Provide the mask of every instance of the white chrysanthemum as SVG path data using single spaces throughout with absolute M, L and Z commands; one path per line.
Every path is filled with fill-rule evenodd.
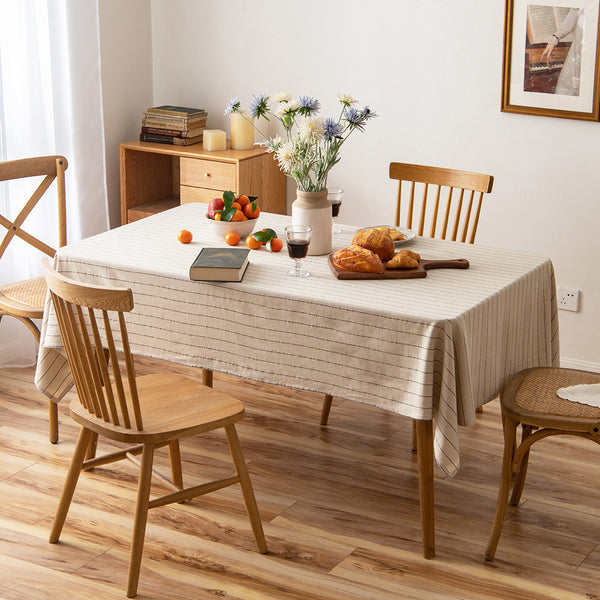
M 322 119 L 316 116 L 312 116 L 305 119 L 299 126 L 298 131 L 300 138 L 303 142 L 319 141 L 323 139 L 325 132 Z
M 292 97 L 291 93 L 287 92 L 279 92 L 273 96 L 273 101 L 278 102 L 282 102 L 286 103 L 291 101 Z
M 288 102 L 287 106 L 290 111 L 296 110 L 299 108 L 300 104 L 298 100 L 299 99 L 292 99 Z
M 349 106 L 358 102 L 359 101 L 355 99 L 349 94 L 343 94 L 339 93 L 338 95 L 338 99 L 344 104 L 348 106 Z
M 286 102 L 278 105 L 273 112 L 276 117 L 281 118 L 285 116 L 289 111 L 289 108 Z
M 290 142 L 288 142 L 281 145 L 281 146 L 275 155 L 278 163 L 280 167 L 286 172 L 290 172 L 291 169 L 296 158 L 296 154 L 294 144 Z

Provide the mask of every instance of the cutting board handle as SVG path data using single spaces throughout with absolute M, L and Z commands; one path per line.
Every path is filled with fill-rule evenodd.
M 421 264 L 425 270 L 440 268 L 452 268 L 465 269 L 469 268 L 469 261 L 466 259 L 456 259 L 434 260 L 427 260 L 421 259 Z

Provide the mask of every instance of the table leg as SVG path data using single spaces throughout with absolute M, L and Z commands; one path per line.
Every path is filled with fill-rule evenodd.
M 426 559 L 434 558 L 435 554 L 434 496 L 433 462 L 434 458 L 433 443 L 433 420 L 414 420 L 416 427 L 416 433 L 419 479 L 419 487 L 423 548 L 423 554 Z
M 213 387 L 213 372 L 212 370 L 203 368 L 202 371 L 202 383 L 208 387 Z

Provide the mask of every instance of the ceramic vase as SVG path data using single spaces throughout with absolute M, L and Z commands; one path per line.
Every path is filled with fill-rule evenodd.
M 316 192 L 308 192 L 297 190 L 296 199 L 292 204 L 292 224 L 297 225 L 309 225 L 312 229 L 312 235 L 308 252 L 309 255 L 324 255 L 330 253 L 332 249 L 332 213 L 331 204 L 327 196 L 327 190 Z

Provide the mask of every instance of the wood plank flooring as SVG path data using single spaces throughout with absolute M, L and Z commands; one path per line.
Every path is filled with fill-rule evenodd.
M 600 519 L 598 447 L 582 439 L 547 439 L 534 447 L 521 507 L 510 509 L 495 561 L 485 564 L 483 556 L 493 516 L 500 473 L 502 437 L 498 402 L 490 403 L 474 427 L 461 430 L 462 469 L 453 481 L 436 476 L 436 559 L 422 559 L 416 457 L 411 451 L 411 420 L 352 402 L 335 399 L 328 429 L 318 427 L 322 396 L 251 382 L 215 372 L 215 386 L 239 397 L 246 404 L 246 417 L 238 428 L 256 493 L 270 552 L 266 556 L 257 553 L 238 486 L 185 503 L 150 511 L 138 599 L 321 600 L 484 600 L 600 599 Z M 60 404 L 60 444 L 48 443 L 47 403 L 33 385 L 34 369 L 0 369 L 0 600 L 19 600 L 124 598 L 136 481 L 135 467 L 126 463 L 96 469 L 81 476 L 59 545 L 46 542 L 78 428 L 68 417 L 67 402 Z M 232 472 L 225 437 L 219 432 L 184 441 L 182 452 L 186 481 L 197 482 Z M 174 370 L 200 377 L 199 371 L 143 358 L 137 361 L 139 373 Z M 166 452 L 157 459 L 158 466 L 168 473 Z

